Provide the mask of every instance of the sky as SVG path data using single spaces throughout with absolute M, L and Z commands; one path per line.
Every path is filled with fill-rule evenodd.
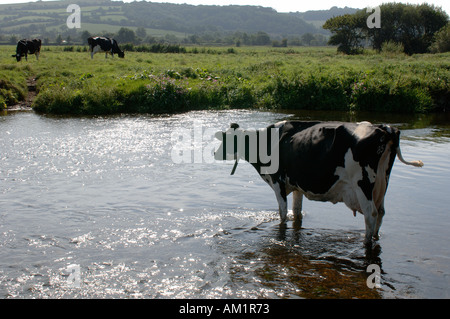
M 430 0 L 426 1 L 422 0 L 352 0 L 314 0 L 310 1 L 292 0 L 155 0 L 152 2 L 183 3 L 198 5 L 228 5 L 232 4 L 239 5 L 253 5 L 273 8 L 279 12 L 294 12 L 298 11 L 302 12 L 310 10 L 321 10 L 328 9 L 334 6 L 343 7 L 361 8 L 379 5 L 385 2 L 399 2 L 417 4 L 425 2 L 439 6 L 440 6 L 450 15 L 450 0 Z M 11 3 L 16 3 L 33 2 L 37 0 L 0 0 L 0 4 Z M 135 0 L 124 0 L 124 2 L 131 2 Z M 76 0 L 70 2 L 76 4 Z

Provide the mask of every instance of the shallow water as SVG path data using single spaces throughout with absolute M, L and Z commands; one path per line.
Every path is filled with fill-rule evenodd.
M 412 117 L 367 114 L 356 116 L 340 113 L 279 113 L 248 111 L 205 111 L 168 116 L 125 116 L 82 118 L 45 117 L 29 112 L 13 112 L 0 117 L 0 298 L 292 298 L 297 297 L 320 298 L 450 298 L 449 197 L 450 120 L 445 115 Z M 244 128 L 260 128 L 283 119 L 366 120 L 396 125 L 402 129 L 402 153 L 407 160 L 422 159 L 426 165 L 421 169 L 406 166 L 396 160 L 385 202 L 386 213 L 380 233 L 379 247 L 368 252 L 363 247 L 364 223 L 362 215 L 355 216 L 342 204 L 323 203 L 304 200 L 304 216 L 302 228 L 297 230 L 290 221 L 285 228 L 280 228 L 275 195 L 248 163 L 240 163 L 234 176 L 230 176 L 233 162 L 213 162 L 209 152 L 216 143 L 210 133 L 227 128 L 230 122 L 237 122 Z M 192 137 L 192 150 L 182 163 L 173 151 L 183 133 Z M 370 263 L 381 266 L 380 288 L 371 289 L 367 285 L 367 267 Z

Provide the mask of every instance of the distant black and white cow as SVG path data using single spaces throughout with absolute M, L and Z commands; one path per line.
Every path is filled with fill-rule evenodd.
M 265 129 L 253 131 L 240 129 L 238 124 L 234 124 L 225 132 L 218 132 L 215 137 L 223 142 L 215 153 L 215 160 L 236 160 L 232 173 L 233 175 L 240 158 L 251 163 L 274 191 L 278 202 L 281 221 L 285 223 L 287 214 L 287 195 L 293 192 L 293 210 L 295 221 L 301 223 L 302 216 L 301 212 L 303 196 L 315 201 L 344 202 L 354 213 L 359 212 L 364 215 L 366 228 L 365 243 L 370 244 L 373 238 L 378 239 L 378 233 L 385 212 L 384 199 L 396 155 L 405 164 L 420 167 L 424 166 L 421 161 L 408 162 L 403 159 L 400 149 L 400 131 L 396 128 L 385 125 L 373 125 L 368 122 L 357 123 L 284 121 L 270 126 Z
M 91 59 L 93 59 L 94 54 L 98 52 L 105 52 L 105 58 L 107 58 L 107 54 L 111 54 L 113 58 L 116 53 L 120 58 L 124 58 L 124 51 L 121 51 L 116 40 L 106 37 L 89 37 L 88 40 L 89 48 L 89 52 L 91 52 Z
M 27 55 L 30 54 L 35 54 L 37 60 L 38 60 L 40 52 L 41 46 L 41 40 L 39 39 L 27 40 L 28 39 L 23 39 L 18 42 L 15 55 L 11 55 L 16 58 L 18 63 L 19 63 L 24 55 L 27 62 Z

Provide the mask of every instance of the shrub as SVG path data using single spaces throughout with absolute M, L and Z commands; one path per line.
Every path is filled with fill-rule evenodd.
M 74 114 L 72 115 L 82 114 L 82 100 L 81 91 L 75 91 L 65 88 L 67 87 L 56 85 L 52 85 L 40 91 L 33 104 L 34 110 L 38 112 L 56 114 Z
M 385 55 L 399 55 L 399 54 L 403 55 L 404 53 L 404 47 L 402 43 L 400 43 L 393 41 L 386 41 L 388 42 L 384 42 L 381 47 L 381 52 Z
M 373 80 L 365 83 L 355 83 L 352 89 L 352 106 L 354 110 L 365 111 L 393 112 L 402 113 L 411 113 L 424 112 L 433 107 L 433 100 L 426 88 L 415 87 L 404 83 L 398 83 L 390 81 L 386 82 L 377 80 Z
M 277 78 L 273 93 L 274 101 L 277 107 L 289 109 L 313 109 L 336 110 L 348 110 L 348 101 L 345 88 L 341 80 L 332 77 L 328 78 L 324 76 L 316 77 L 312 74 L 305 78 L 297 78 L 289 79 Z

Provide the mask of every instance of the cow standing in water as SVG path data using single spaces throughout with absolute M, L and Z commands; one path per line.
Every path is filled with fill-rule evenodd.
M 378 239 L 378 233 L 385 212 L 384 201 L 390 174 L 396 156 L 405 164 L 420 167 L 424 166 L 421 161 L 408 162 L 403 159 L 400 149 L 400 130 L 386 125 L 373 125 L 368 122 L 357 123 L 284 121 L 270 126 L 264 130 L 247 131 L 234 124 L 225 132 L 217 132 L 215 137 L 223 142 L 215 153 L 215 160 L 236 160 L 232 175 L 240 158 L 249 161 L 274 191 L 278 202 L 281 222 L 285 224 L 287 213 L 287 195 L 293 192 L 293 210 L 295 221 L 301 225 L 303 196 L 315 201 L 344 202 L 354 213 L 359 212 L 364 215 L 366 231 L 364 242 L 368 245 L 372 243 L 372 238 Z M 269 135 L 268 130 L 276 133 Z
M 89 37 L 88 39 L 89 49 L 90 53 L 91 51 L 91 59 L 93 59 L 95 53 L 100 52 L 105 52 L 105 58 L 107 58 L 107 54 L 111 54 L 114 58 L 114 54 L 118 54 L 119 58 L 124 58 L 124 51 L 121 51 L 116 40 L 106 37 Z
M 28 39 L 23 39 L 18 42 L 15 55 L 11 55 L 16 58 L 17 62 L 20 62 L 22 57 L 23 57 L 24 55 L 27 62 L 27 55 L 30 54 L 35 54 L 37 60 L 38 60 L 42 43 L 40 39 L 26 40 Z

